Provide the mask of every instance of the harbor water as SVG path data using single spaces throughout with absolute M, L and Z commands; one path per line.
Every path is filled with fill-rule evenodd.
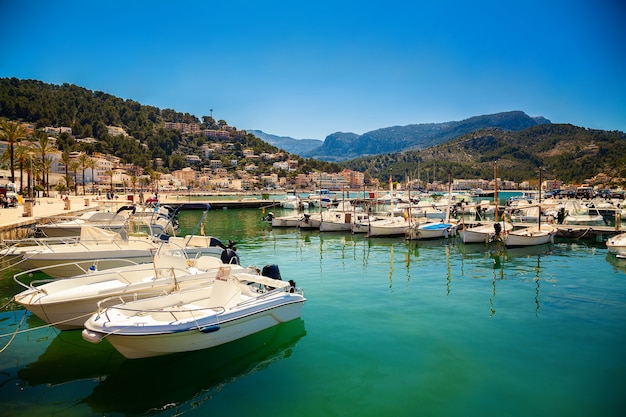
M 242 265 L 278 264 L 283 279 L 294 279 L 307 298 L 301 318 L 218 348 L 147 359 L 127 360 L 105 342 L 96 345 L 84 342 L 79 331 L 59 332 L 13 304 L 0 312 L 0 416 L 301 416 L 551 416 L 622 416 L 626 407 L 626 365 L 623 354 L 626 343 L 626 261 L 609 254 L 603 242 L 564 240 L 534 248 L 494 251 L 482 244 L 464 245 L 455 239 L 407 242 L 400 238 L 374 239 L 348 233 L 324 233 L 272 228 L 262 221 L 259 209 L 212 210 L 206 218 L 205 233 L 236 242 Z M 14 271 L 4 271 L 0 279 L 0 302 L 3 307 L 21 288 L 11 280 Z M 178 217 L 183 232 L 191 232 L 202 213 L 187 210 Z

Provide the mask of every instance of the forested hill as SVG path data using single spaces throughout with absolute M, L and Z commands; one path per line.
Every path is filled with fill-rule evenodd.
M 60 127 L 64 126 L 72 128 L 72 136 L 62 133 L 56 143 L 59 149 L 94 151 L 112 154 L 129 163 L 144 167 L 150 167 L 151 162 L 158 158 L 162 158 L 165 169 L 173 170 L 188 166 L 185 156 L 189 154 L 201 155 L 200 146 L 212 140 L 200 134 L 190 134 L 164 128 L 164 122 L 176 122 L 200 125 L 201 129 L 219 129 L 228 125 L 224 120 L 215 121 L 212 117 L 202 115 L 202 121 L 193 115 L 141 104 L 133 100 L 125 100 L 100 91 L 93 91 L 71 84 L 55 85 L 33 80 L 22 80 L 15 78 L 0 78 L 0 117 L 34 123 L 36 128 L 48 126 Z M 257 155 L 264 152 L 276 153 L 279 149 L 246 132 L 230 127 L 227 141 L 233 144 L 232 153 L 225 152 L 220 155 L 230 167 L 230 160 L 243 156 L 241 150 L 248 148 L 253 149 Z M 324 169 L 336 172 L 338 166 L 314 160 L 309 160 L 300 164 L 303 169 Z M 115 126 L 123 128 L 129 136 L 110 136 L 106 126 Z M 76 143 L 74 138 L 92 137 L 98 140 L 94 144 Z
M 386 179 L 392 171 L 395 181 L 403 181 L 406 175 L 416 178 L 418 174 L 422 180 L 435 178 L 446 182 L 449 171 L 456 178 L 493 178 L 494 162 L 497 161 L 499 177 L 508 180 L 521 181 L 537 178 L 539 166 L 544 170 L 544 178 L 558 179 L 568 183 L 580 183 L 601 173 L 618 182 L 623 182 L 626 177 L 626 133 L 617 131 L 592 130 L 565 124 L 543 124 L 520 131 L 508 131 L 494 128 L 478 130 L 447 142 L 427 149 L 360 158 L 342 163 L 345 167 L 365 172 L 374 177 Z

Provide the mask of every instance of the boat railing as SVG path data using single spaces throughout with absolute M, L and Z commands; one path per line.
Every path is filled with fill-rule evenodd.
M 19 239 L 12 239 L 3 241 L 2 246 L 8 248 L 30 246 L 47 246 L 51 244 L 76 244 L 79 240 L 79 236 L 72 236 L 70 237 L 34 237 Z
M 119 294 L 102 299 L 97 302 L 97 307 L 96 311 L 98 315 L 104 314 L 110 322 L 108 314 L 108 308 L 113 306 L 117 309 L 128 311 L 135 311 L 140 312 L 145 311 L 149 312 L 150 310 L 125 308 L 124 305 L 130 302 L 134 302 L 139 300 L 139 293 L 133 292 L 134 293 Z M 158 290 L 160 291 L 148 292 L 141 292 L 141 298 L 144 299 L 163 296 L 169 293 L 165 290 Z
M 35 273 L 42 273 L 46 274 L 47 272 L 56 268 L 65 268 L 71 266 L 75 267 L 78 275 L 90 273 L 96 274 L 99 272 L 92 272 L 96 270 L 91 268 L 92 266 L 97 265 L 98 260 L 94 259 L 95 260 L 87 260 L 79 262 L 71 262 L 44 266 L 23 271 L 15 274 L 13 278 L 16 283 L 25 288 L 38 290 L 37 286 L 50 282 L 57 281 L 63 279 L 71 279 L 69 278 L 48 278 L 30 281 L 29 285 L 21 281 L 22 277 L 26 276 L 30 277 Z M 107 259 L 107 261 L 126 263 L 130 266 L 139 264 L 137 262 L 127 259 L 119 258 L 117 259 Z M 84 264 L 92 264 L 85 269 Z M 107 270 L 103 270 L 102 273 L 108 272 Z

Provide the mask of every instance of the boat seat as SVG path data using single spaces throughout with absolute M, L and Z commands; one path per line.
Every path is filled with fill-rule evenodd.
M 203 255 L 195 260 L 195 264 L 196 268 L 202 271 L 206 271 L 206 270 L 218 268 L 224 266 L 223 262 L 219 258 L 211 256 Z
M 210 307 L 222 307 L 226 310 L 232 307 L 241 301 L 241 290 L 239 284 L 236 280 L 226 277 L 218 275 L 214 284 L 209 304 Z

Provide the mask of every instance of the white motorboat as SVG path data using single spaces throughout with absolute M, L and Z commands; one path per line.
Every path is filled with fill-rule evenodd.
M 553 243 L 554 237 L 558 231 L 557 228 L 547 224 L 538 224 L 538 225 L 526 227 L 521 229 L 513 230 L 502 235 L 504 242 L 507 247 L 528 246 L 539 245 L 549 243 Z
M 61 330 L 76 329 L 82 328 L 86 318 L 95 312 L 99 301 L 109 297 L 113 297 L 108 305 L 117 304 L 125 299 L 135 300 L 192 287 L 200 288 L 212 285 L 217 274 L 232 270 L 238 272 L 253 273 L 252 269 L 242 267 L 236 264 L 223 264 L 220 259 L 207 255 L 196 259 L 188 259 L 183 256 L 172 255 L 166 252 L 160 253 L 156 255 L 153 263 L 143 264 L 134 264 L 127 260 L 128 266 L 101 271 L 87 272 L 81 275 L 66 279 L 34 281 L 27 285 L 20 280 L 24 277 L 28 277 L 33 271 L 27 271 L 17 274 L 13 279 L 27 289 L 14 296 L 14 301 L 23 306 L 43 320 Z M 43 269 L 44 273 L 55 267 Z
M 48 237 L 65 237 L 80 236 L 81 226 L 85 225 L 102 228 L 116 232 L 120 232 L 127 227 L 127 222 L 130 215 L 125 213 L 130 210 L 130 214 L 135 212 L 135 206 L 123 206 L 117 212 L 95 211 L 89 211 L 77 217 L 44 224 L 37 224 L 36 229 L 42 235 Z
M 56 278 L 66 278 L 82 273 L 95 263 L 99 270 L 108 269 L 127 265 L 127 260 L 142 263 L 151 262 L 156 251 L 162 246 L 167 250 L 184 250 L 189 257 L 197 257 L 203 255 L 209 255 L 218 257 L 234 255 L 231 250 L 218 239 L 204 236 L 189 236 L 178 238 L 164 237 L 172 242 L 147 234 L 131 234 L 127 239 L 123 239 L 120 234 L 95 227 L 83 226 L 80 238 L 56 238 L 24 239 L 15 244 L 6 247 L 0 251 L 0 257 L 12 257 L 11 265 L 22 270 L 39 269 L 54 265 L 59 267 L 46 270 L 48 274 Z
M 285 199 L 281 202 L 281 206 L 285 209 L 290 209 L 297 210 L 306 209 L 309 207 L 309 203 L 303 200 L 295 195 L 287 195 Z
M 599 212 L 597 208 L 585 206 L 576 200 L 566 202 L 565 205 L 560 208 L 556 218 L 560 220 L 560 216 L 564 216 L 561 224 L 568 225 L 595 226 L 607 224 L 603 216 Z
M 615 236 L 610 237 L 606 242 L 607 248 L 609 253 L 612 253 L 621 258 L 626 258 L 626 233 L 622 233 Z
M 367 233 L 369 237 L 396 236 L 404 236 L 411 225 L 407 217 L 391 216 L 386 218 L 370 222 L 369 229 Z
M 543 223 L 553 222 L 555 219 L 553 215 L 542 213 L 540 214 L 540 210 L 539 205 L 522 204 L 510 209 L 510 213 L 509 217 L 513 223 L 518 222 L 524 223 L 535 222 L 539 221 Z
M 329 208 L 332 204 L 332 201 L 330 191 L 326 189 L 321 189 L 316 192 L 308 195 L 308 198 L 311 204 L 315 207 Z
M 513 230 L 513 223 L 501 221 L 497 223 L 493 222 L 485 222 L 469 227 L 458 230 L 459 235 L 464 243 L 486 243 L 492 240 L 497 236 L 501 236 L 502 232 L 508 232 Z
M 447 238 L 450 236 L 455 236 L 457 226 L 458 225 L 442 221 L 426 221 L 428 222 L 417 223 L 407 230 L 406 237 L 409 239 L 430 239 Z
M 226 272 L 217 276 L 212 287 L 177 292 L 162 296 L 117 305 L 101 309 L 87 320 L 82 335 L 86 341 L 97 343 L 106 338 L 125 358 L 142 358 L 204 349 L 224 344 L 258 332 L 284 322 L 299 318 L 306 299 L 301 291 L 295 287 L 295 283 L 247 273 Z

